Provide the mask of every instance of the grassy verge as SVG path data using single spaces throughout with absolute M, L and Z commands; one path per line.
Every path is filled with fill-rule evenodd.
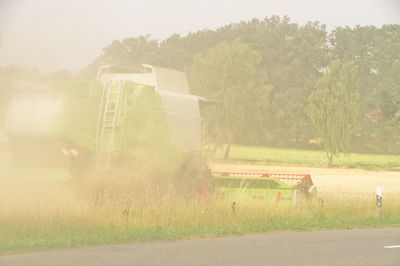
M 399 207 L 394 204 L 386 204 L 381 218 L 377 218 L 373 202 L 356 203 L 353 201 L 327 202 L 323 208 L 312 204 L 293 207 L 292 203 L 276 203 L 261 201 L 238 201 L 236 211 L 232 211 L 230 202 L 221 200 L 206 205 L 166 203 L 162 206 L 132 209 L 128 219 L 114 208 L 97 210 L 91 209 L 74 216 L 72 212 L 44 215 L 40 211 L 35 214 L 20 216 L 16 214 L 9 216 L 0 216 L 0 254 L 6 254 L 44 250 L 128 243 L 163 240 L 182 239 L 278 232 L 381 227 L 391 227 L 400 225 L 400 218 Z
M 231 149 L 228 161 L 239 161 L 257 163 L 268 163 L 279 164 L 326 167 L 327 165 L 327 159 L 325 153 L 326 152 L 314 150 L 302 150 L 262 147 L 249 146 L 233 145 Z M 363 154 L 352 153 L 348 156 L 343 156 L 334 159 L 334 167 L 357 168 L 372 170 L 399 170 L 400 164 L 400 155 Z M 214 156 L 210 156 L 215 160 L 222 160 L 224 154 L 222 150 L 218 150 Z

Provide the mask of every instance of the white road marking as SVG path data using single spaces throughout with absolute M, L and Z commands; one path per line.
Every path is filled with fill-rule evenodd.
M 391 249 L 396 248 L 400 248 L 400 245 L 395 245 L 393 246 L 384 246 L 384 248 Z

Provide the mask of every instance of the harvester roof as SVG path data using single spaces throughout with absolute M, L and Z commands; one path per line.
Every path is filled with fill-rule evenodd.
M 144 65 L 144 68 L 142 72 L 133 71 L 129 72 L 125 71 L 123 72 L 116 72 L 112 71 L 114 65 L 110 65 L 100 68 L 98 76 L 98 80 L 103 81 L 101 82 L 113 79 L 114 80 L 121 80 L 130 81 L 141 84 L 153 86 L 157 89 L 161 91 L 167 91 L 176 93 L 189 94 L 189 86 L 187 80 L 186 74 L 183 72 L 175 70 L 159 67 L 147 65 Z

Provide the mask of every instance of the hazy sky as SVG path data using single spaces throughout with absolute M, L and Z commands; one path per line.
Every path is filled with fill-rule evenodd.
M 295 22 L 302 24 L 317 20 L 327 25 L 329 29 L 339 26 L 349 25 L 353 26 L 357 24 L 364 25 L 400 24 L 400 0 L 337 0 L 333 1 L 313 0 L 211 0 L 116 0 L 112 1 L 100 0 L 0 0 L 0 35 L 1 39 L 0 56 L 0 65 L 17 64 L 34 67 L 46 72 L 62 69 L 77 71 L 93 61 L 112 40 L 149 34 L 154 38 L 162 40 L 174 33 L 178 33 L 182 35 L 205 28 L 212 29 L 234 22 L 275 15 L 287 15 Z

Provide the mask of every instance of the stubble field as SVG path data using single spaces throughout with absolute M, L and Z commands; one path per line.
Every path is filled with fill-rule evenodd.
M 314 183 L 317 187 L 319 197 L 327 198 L 358 199 L 374 199 L 377 185 L 382 187 L 384 198 L 390 200 L 400 197 L 400 172 L 394 171 L 369 171 L 361 169 L 323 168 L 300 167 L 282 166 L 271 166 L 247 164 L 230 164 L 210 163 L 211 170 L 220 171 L 247 172 L 289 173 L 304 174 L 310 174 Z

